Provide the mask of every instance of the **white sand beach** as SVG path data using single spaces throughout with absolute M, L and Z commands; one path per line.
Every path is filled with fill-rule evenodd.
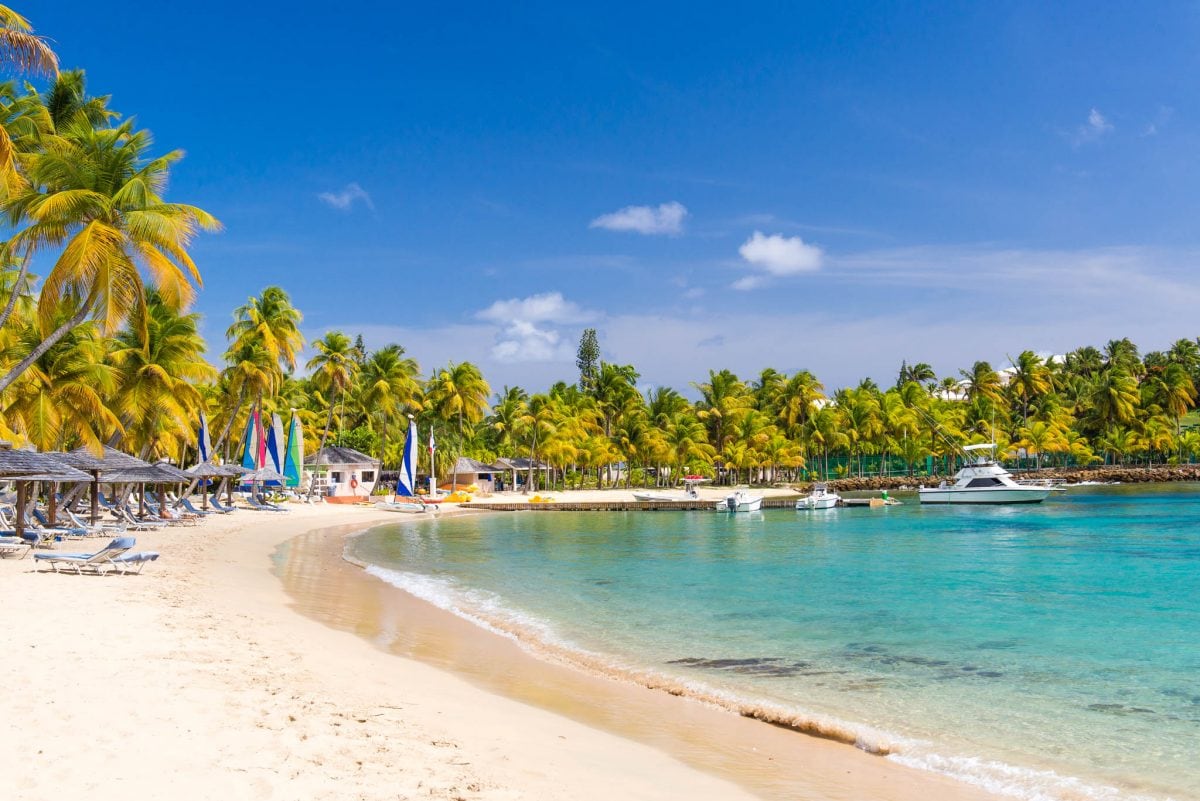
M 913 771 L 848 747 L 786 732 L 658 692 L 631 686 L 620 691 L 652 697 L 664 716 L 707 715 L 748 732 L 742 766 L 720 772 L 686 762 L 670 752 L 602 730 L 570 717 L 495 694 L 449 672 L 388 653 L 359 636 L 330 628 L 299 613 L 270 566 L 277 545 L 305 532 L 338 526 L 330 538 L 398 517 L 364 507 L 296 505 L 287 515 L 247 511 L 208 520 L 199 526 L 138 534 L 138 548 L 163 554 L 139 576 L 82 576 L 36 571 L 33 559 L 0 559 L 0 591 L 5 601 L 0 646 L 10 684 L 0 698 L 0 799 L 393 799 L 402 798 L 493 799 L 734 799 L 768 796 L 736 778 L 776 759 L 793 761 L 803 779 L 778 797 L 845 799 L 983 799 L 983 793 L 936 776 Z M 64 544 L 68 550 L 91 550 L 104 540 Z M 784 746 L 785 754 L 758 752 L 760 734 L 764 750 Z M 481 630 L 471 636 L 501 639 Z

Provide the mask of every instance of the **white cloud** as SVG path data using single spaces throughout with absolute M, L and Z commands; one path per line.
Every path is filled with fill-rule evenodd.
M 533 322 L 551 322 L 558 323 L 583 322 L 591 318 L 592 314 L 582 309 L 576 304 L 567 300 L 558 292 L 550 292 L 517 299 L 497 300 L 489 307 L 476 313 L 476 318 L 499 323 L 508 323 L 514 320 L 521 320 Z
M 678 235 L 682 233 L 684 220 L 689 212 L 680 202 L 672 201 L 660 205 L 656 208 L 649 206 L 628 206 L 615 212 L 599 216 L 590 222 L 589 228 L 602 228 L 615 231 L 632 231 L 647 235 L 665 234 L 670 235 Z
M 522 320 L 515 320 L 507 327 L 492 349 L 492 355 L 497 361 L 505 363 L 572 361 L 575 348 L 556 330 L 538 327 L 534 323 Z
M 497 301 L 487 308 L 476 313 L 476 318 L 494 323 L 502 327 L 494 336 L 495 340 L 491 353 L 496 360 L 503 363 L 569 361 L 574 358 L 574 347 L 554 325 L 583 323 L 593 318 L 592 313 L 567 300 L 558 291 L 530 296 Z
M 1095 141 L 1114 130 L 1113 124 L 1097 109 L 1093 107 L 1089 112 L 1086 122 L 1078 127 L 1072 139 L 1073 143 L 1077 146 L 1086 143 Z
M 759 275 L 746 276 L 735 281 L 731 284 L 731 288 L 736 290 L 745 291 L 757 288 L 764 285 L 765 281 L 764 277 Z
M 320 192 L 317 197 L 324 203 L 332 208 L 344 211 L 349 210 L 356 201 L 360 201 L 368 208 L 373 210 L 374 206 L 370 195 L 356 182 L 350 182 L 343 190 L 336 192 Z
M 804 242 L 799 236 L 788 237 L 778 234 L 766 235 L 758 230 L 739 247 L 739 253 L 748 264 L 762 271 L 765 275 L 752 275 L 741 278 L 732 285 L 734 289 L 745 290 L 756 288 L 766 284 L 766 276 L 783 277 L 817 271 L 823 263 L 824 253 L 821 248 Z

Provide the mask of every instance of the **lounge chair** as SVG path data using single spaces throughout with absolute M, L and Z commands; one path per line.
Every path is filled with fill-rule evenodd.
M 221 504 L 217 497 L 213 496 L 209 500 L 210 505 L 220 513 L 225 514 L 231 513 L 237 511 L 237 507 L 231 505 L 227 506 Z
M 273 504 L 263 502 L 251 493 L 245 497 L 246 503 L 252 508 L 259 510 L 277 512 L 286 512 L 287 510 Z
M 111 563 L 121 574 L 134 573 L 140 573 L 145 565 L 149 562 L 158 560 L 159 555 L 157 552 L 137 552 L 133 553 L 127 553 L 112 559 Z
M 32 544 L 21 538 L 11 535 L 7 532 L 0 532 L 0 557 L 9 557 L 21 552 L 26 554 L 33 548 Z
M 131 513 L 127 506 L 125 508 L 115 509 L 113 513 L 135 531 L 156 530 L 164 528 L 167 524 L 161 521 L 145 520 L 138 518 Z
M 94 525 L 87 522 L 82 519 L 72 511 L 68 509 L 66 512 L 68 518 L 75 527 L 81 528 L 87 531 L 89 536 L 117 536 L 124 533 L 128 526 L 123 522 L 110 523 L 98 522 Z
M 66 538 L 82 538 L 88 535 L 87 527 L 69 526 L 64 526 L 59 523 L 51 525 L 45 514 L 39 509 L 35 509 L 31 512 L 33 517 L 37 522 L 36 527 L 48 531 L 52 531 L 56 534 Z
M 115 538 L 102 549 L 92 554 L 43 553 L 34 555 L 35 561 L 48 564 L 55 573 L 60 566 L 73 568 L 78 575 L 87 570 L 103 574 L 110 566 L 118 570 L 123 568 L 113 565 L 113 560 L 123 555 L 133 547 L 136 541 L 131 537 Z
M 189 498 L 185 497 L 178 500 L 175 504 L 175 508 L 183 508 L 195 515 L 201 516 L 201 517 L 220 513 L 219 511 L 211 510 L 205 510 L 194 506 L 191 502 Z

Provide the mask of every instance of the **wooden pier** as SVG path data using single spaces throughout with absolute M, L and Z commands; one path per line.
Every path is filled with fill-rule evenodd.
M 459 508 L 488 511 L 567 511 L 580 512 L 605 511 L 713 511 L 720 499 L 694 499 L 675 501 L 602 501 L 531 503 L 527 502 L 505 503 L 462 503 Z M 801 496 L 768 497 L 763 500 L 762 508 L 793 508 L 796 500 Z

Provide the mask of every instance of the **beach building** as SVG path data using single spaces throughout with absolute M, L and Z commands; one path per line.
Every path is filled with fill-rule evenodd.
M 502 479 L 504 490 L 522 490 L 529 475 L 531 460 L 527 458 L 509 458 L 501 457 L 496 460 L 496 465 L 506 471 Z M 533 461 L 533 470 L 536 475 L 536 486 L 541 489 L 547 486 L 551 466 L 541 461 Z
M 329 502 L 344 503 L 367 499 L 377 483 L 380 473 L 380 461 L 351 448 L 335 446 L 327 446 L 305 459 L 305 468 L 314 484 L 317 494 L 323 495 Z M 303 481 L 301 486 L 307 486 Z
M 456 486 L 461 489 L 473 485 L 478 486 L 480 492 L 489 494 L 497 490 L 497 485 L 503 481 L 503 474 L 507 468 L 501 466 L 484 463 L 461 455 L 455 463 L 451 474 L 442 479 L 439 487 L 446 488 Z

